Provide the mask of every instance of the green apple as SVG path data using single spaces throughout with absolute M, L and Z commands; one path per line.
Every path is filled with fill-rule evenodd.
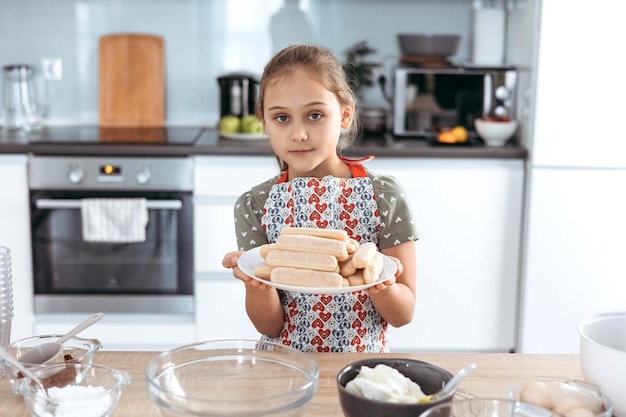
M 234 115 L 225 115 L 220 119 L 219 124 L 219 128 L 220 132 L 228 134 L 237 133 L 241 131 L 242 123 L 241 119 Z
M 242 118 L 242 132 L 250 134 L 263 134 L 263 125 L 261 121 L 257 116 L 253 115 L 247 115 Z

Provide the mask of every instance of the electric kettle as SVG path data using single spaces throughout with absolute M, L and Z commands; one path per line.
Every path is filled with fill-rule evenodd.
M 220 118 L 227 115 L 234 115 L 240 117 L 255 113 L 255 107 L 259 92 L 259 80 L 255 75 L 247 73 L 228 73 L 217 78 L 220 90 Z
M 37 94 L 34 77 L 35 71 L 33 66 L 21 64 L 3 66 L 3 101 L 2 105 L 3 115 L 3 124 L 6 129 L 22 129 L 26 131 L 39 130 L 41 126 L 40 112 L 38 106 Z

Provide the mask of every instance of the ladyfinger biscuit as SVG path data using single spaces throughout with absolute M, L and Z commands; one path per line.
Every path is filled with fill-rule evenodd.
M 306 235 L 338 240 L 343 241 L 347 243 L 349 240 L 349 236 L 345 230 L 335 229 L 308 228 L 306 227 L 286 227 L 281 230 L 281 234 L 298 235 Z
M 263 260 L 264 259 L 265 259 L 267 255 L 270 251 L 275 249 L 275 244 L 263 244 L 265 245 L 261 245 L 259 249 L 259 254 Z
M 367 242 L 360 245 L 356 252 L 352 256 L 352 262 L 356 268 L 365 268 L 370 265 L 377 250 L 376 244 L 372 242 Z
M 363 269 L 359 269 L 352 275 L 347 277 L 348 282 L 349 280 L 350 286 L 364 285 L 365 283 L 363 272 Z
M 279 267 L 288 267 L 332 272 L 336 272 L 339 268 L 337 258 L 331 254 L 310 252 L 302 252 L 278 249 L 269 252 L 265 260 L 268 265 Z
M 352 258 L 347 259 L 347 260 L 340 262 L 339 266 L 340 268 L 339 272 L 343 277 L 347 277 L 354 274 L 357 270 L 358 269 L 354 266 L 352 262 Z
M 314 287 L 339 287 L 343 286 L 343 277 L 337 273 L 285 267 L 275 267 L 271 274 L 271 281 L 277 283 L 297 286 Z
M 281 234 L 276 241 L 276 249 L 304 252 L 312 252 L 330 254 L 336 257 L 340 261 L 346 260 L 349 256 L 347 251 L 346 242 L 333 239 L 324 238 L 316 236 Z
M 358 250 L 359 246 L 359 244 L 357 240 L 352 238 L 349 238 L 349 240 L 347 244 L 347 249 L 349 254 L 352 254 Z
M 258 265 L 254 268 L 254 273 L 256 277 L 263 279 L 269 280 L 270 278 L 271 272 L 275 267 L 269 265 L 265 263 Z
M 383 255 L 379 252 L 375 252 L 372 263 L 363 269 L 363 279 L 366 284 L 372 283 L 378 280 L 382 271 L 383 267 Z

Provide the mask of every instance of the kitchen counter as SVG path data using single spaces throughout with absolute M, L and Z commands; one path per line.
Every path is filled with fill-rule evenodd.
M 525 382 L 541 379 L 582 379 L 578 355 L 573 354 L 557 355 L 480 353 L 482 354 L 435 353 L 351 354 L 317 353 L 313 355 L 320 368 L 319 389 L 305 412 L 305 416 L 342 416 L 339 403 L 335 379 L 340 369 L 351 362 L 369 357 L 388 356 L 410 358 L 433 363 L 455 373 L 469 362 L 477 363 L 477 370 L 460 384 L 459 393 L 466 397 L 473 396 L 499 398 L 506 398 L 509 390 L 512 386 Z M 144 370 L 147 363 L 158 352 L 136 352 L 102 351 L 95 354 L 95 363 L 129 371 L 133 379 L 131 383 L 124 388 L 120 402 L 112 417 L 160 417 L 159 412 L 148 396 Z M 0 416 L 29 417 L 21 397 L 13 394 L 8 381 L 0 379 Z
M 133 129 L 115 128 L 102 129 L 97 126 L 67 126 L 65 127 L 46 127 L 40 132 L 27 133 L 20 131 L 12 131 L 0 128 L 0 154 L 82 155 L 154 156 L 234 155 L 239 156 L 258 156 L 273 155 L 267 140 L 237 140 L 221 138 L 215 129 L 200 127 L 176 127 Z M 344 152 L 346 156 L 358 156 L 373 155 L 381 157 L 454 158 L 526 159 L 527 150 L 523 146 L 511 145 L 500 147 L 491 147 L 478 144 L 471 146 L 461 145 L 429 144 L 425 139 L 407 138 L 396 138 L 391 135 L 365 135 L 352 147 Z

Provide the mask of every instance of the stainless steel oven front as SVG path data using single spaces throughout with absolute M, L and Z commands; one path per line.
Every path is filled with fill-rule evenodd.
M 30 211 L 34 284 L 34 305 L 36 313 L 77 313 L 99 311 L 115 313 L 163 313 L 194 314 L 193 249 L 192 163 L 191 158 L 99 157 L 57 157 L 33 155 L 29 162 Z M 129 243 L 85 240 L 82 231 L 84 219 L 81 214 L 84 209 L 83 200 L 93 198 L 129 201 L 144 200 L 147 213 L 145 239 Z

